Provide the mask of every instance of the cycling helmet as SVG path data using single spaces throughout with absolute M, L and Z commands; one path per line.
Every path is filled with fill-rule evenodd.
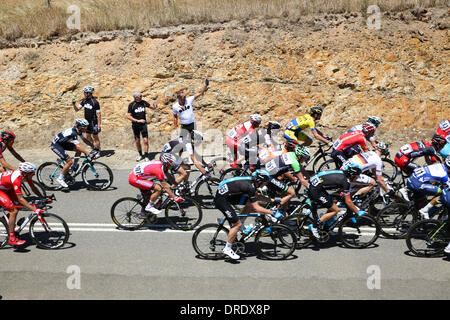
M 258 182 L 268 182 L 270 179 L 271 178 L 269 173 L 265 170 L 259 169 L 252 173 L 252 175 L 253 179 Z
M 293 152 L 298 145 L 299 147 L 299 144 L 294 140 L 287 140 L 285 143 L 285 149 L 289 152 Z
M 447 142 L 446 139 L 437 134 L 434 134 L 431 141 L 433 145 L 439 148 L 443 147 Z
M 380 118 L 375 116 L 369 116 L 367 120 L 367 123 L 371 123 L 372 124 L 376 127 L 378 127 L 381 123 L 382 122 Z
M 449 168 L 450 168 L 450 155 L 446 157 L 445 161 L 444 161 L 446 166 Z
M 161 157 L 161 162 L 165 165 L 174 166 L 176 162 L 176 160 L 175 156 L 169 153 L 164 153 Z
M 386 143 L 379 141 L 381 142 L 377 142 L 376 145 L 377 149 L 381 152 L 382 155 L 389 155 L 389 151 L 388 146 Z
M 321 107 L 312 107 L 310 110 L 310 114 L 313 115 L 317 114 L 317 115 L 321 116 L 323 112 L 323 108 Z
M 85 128 L 89 126 L 89 122 L 85 119 L 83 118 L 79 118 L 75 120 L 75 123 L 77 127 L 80 127 Z
M 362 131 L 365 136 L 368 137 L 372 136 L 375 132 L 376 128 L 373 124 L 369 123 L 364 123 L 362 126 Z
M 90 86 L 85 86 L 83 89 L 84 92 L 87 93 L 93 93 L 94 91 L 94 87 Z
M 297 158 L 302 157 L 307 161 L 308 161 L 310 157 L 310 153 L 309 148 L 305 146 L 299 146 L 301 145 L 297 146 L 296 146 L 294 151 L 297 157 Z
M 36 172 L 36 170 L 37 170 L 35 165 L 29 162 L 21 162 L 18 167 L 19 171 L 23 173 L 27 173 Z
M 200 143 L 203 141 L 203 135 L 200 131 L 196 130 L 193 130 L 192 136 L 193 140 L 194 145 L 195 144 Z
M 281 124 L 279 122 L 273 121 L 269 121 L 268 126 L 268 130 L 274 130 L 279 129 L 281 128 Z
M 262 118 L 261 115 L 257 114 L 253 114 L 250 116 L 250 120 L 253 122 L 260 123 L 262 122 Z
M 350 162 L 346 162 L 348 163 L 344 163 L 342 171 L 344 172 L 345 176 L 349 178 L 353 178 L 360 175 L 362 173 L 362 169 L 360 165 Z
M 6 142 L 11 141 L 9 140 L 14 140 L 15 138 L 15 134 L 13 132 L 7 131 L 3 131 L 1 134 L 1 139 Z

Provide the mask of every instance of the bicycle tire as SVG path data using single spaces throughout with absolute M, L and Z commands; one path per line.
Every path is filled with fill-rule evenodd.
M 8 242 L 9 238 L 9 231 L 8 226 L 6 222 L 2 216 L 0 219 L 0 248 L 4 247 Z
M 448 221 L 446 226 L 443 226 L 443 222 L 435 219 L 428 219 L 416 222 L 409 230 L 406 236 L 406 243 L 409 250 L 415 255 L 419 257 L 434 257 L 441 256 L 444 252 L 444 250 L 450 241 L 450 234 L 448 228 Z
M 268 227 L 264 227 L 258 231 L 255 237 L 256 250 L 259 256 L 264 258 L 268 260 L 284 260 L 293 254 L 296 248 L 296 240 L 297 238 L 295 234 L 291 229 L 284 225 L 280 224 L 275 224 Z M 267 239 L 267 243 L 263 241 Z M 280 250 L 285 250 L 283 252 Z
M 330 159 L 326 161 L 319 166 L 318 171 L 319 172 L 333 170 L 340 170 L 340 168 L 338 168 L 334 160 L 332 159 Z
M 225 246 L 227 242 L 229 230 L 225 227 L 218 224 L 209 223 L 211 224 L 206 224 L 198 228 L 194 233 L 192 237 L 192 244 L 195 251 L 199 256 L 205 259 L 211 260 L 215 260 L 225 258 L 225 254 L 223 254 L 222 250 Z
M 126 197 L 116 200 L 112 206 L 110 211 L 111 217 L 114 223 L 120 228 L 126 230 L 134 230 L 138 229 L 143 226 L 146 222 L 146 220 L 139 217 L 139 215 L 144 207 L 143 203 L 135 198 L 129 197 Z
M 313 172 L 316 173 L 320 172 L 319 168 L 320 166 L 321 165 L 327 161 L 332 159 L 330 155 L 331 154 L 325 154 L 318 156 L 314 161 L 312 167 Z
M 185 231 L 194 229 L 202 220 L 202 210 L 200 206 L 193 198 L 189 197 L 183 197 L 184 199 L 182 202 L 178 203 L 172 200 L 169 201 L 165 207 L 165 217 L 167 221 L 174 229 L 179 230 L 183 230 Z
M 296 249 L 302 249 L 308 247 L 313 241 L 311 238 L 311 234 L 307 226 L 313 222 L 312 217 L 307 217 L 302 214 L 294 214 L 286 217 L 281 221 L 281 223 L 291 229 L 295 234 L 297 238 L 296 245 Z
M 247 171 L 241 168 L 228 168 L 222 172 L 219 179 L 222 181 L 227 179 L 236 177 L 245 176 Z
M 342 242 L 346 247 L 359 249 L 366 248 L 373 244 L 378 238 L 380 233 L 380 227 L 375 219 L 368 215 L 362 216 L 348 216 L 340 223 L 338 231 L 339 236 Z
M 407 203 L 399 202 L 392 202 L 378 212 L 376 219 L 380 227 L 381 234 L 385 237 L 393 239 L 400 239 L 405 237 L 409 229 L 415 221 L 411 210 L 415 210 Z
M 42 217 L 46 224 L 47 225 L 43 225 L 41 221 L 37 216 L 33 218 L 30 224 L 29 231 L 31 237 L 38 247 L 45 249 L 57 249 L 63 247 L 67 242 L 69 238 L 70 234 L 69 228 L 66 222 L 62 218 L 55 214 L 49 213 L 41 213 Z M 51 228 L 50 232 L 47 227 Z
M 36 195 L 33 195 L 31 187 L 27 184 L 29 183 L 22 183 L 21 188 L 24 197 L 32 197 L 37 199 L 39 198 L 41 198 Z M 35 180 L 32 180 L 33 184 L 40 192 L 44 198 L 48 196 L 47 195 L 45 187 L 39 182 Z
M 389 178 L 390 181 L 395 182 L 395 180 L 399 174 L 398 169 L 395 163 L 391 160 L 387 158 L 382 158 L 383 166 L 383 173 L 387 173 L 386 174 Z
M 88 164 L 85 165 L 82 170 L 82 179 L 85 184 L 89 187 L 95 190 L 104 190 L 108 189 L 111 185 L 113 181 L 113 173 L 111 169 L 105 164 L 101 162 L 95 161 L 90 163 L 94 167 L 95 173 L 93 171 L 90 165 Z M 97 176 L 101 170 L 102 169 L 103 173 L 102 177 Z
M 48 190 L 58 190 L 62 188 L 62 187 L 56 180 L 62 172 L 62 166 L 57 164 L 56 162 L 45 162 L 39 166 L 36 172 L 36 176 L 39 183 L 40 183 Z
M 214 209 L 215 207 L 214 199 L 216 194 L 217 188 L 221 181 L 219 178 L 211 177 L 198 183 L 195 190 L 195 199 L 205 208 L 210 209 Z

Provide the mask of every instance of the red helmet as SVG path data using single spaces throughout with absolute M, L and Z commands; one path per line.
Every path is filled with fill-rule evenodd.
M 362 126 L 362 131 L 365 136 L 368 137 L 372 136 L 375 132 L 376 128 L 375 126 L 369 123 L 364 123 Z
M 3 131 L 1 134 L 1 139 L 6 142 L 8 142 L 15 139 L 15 134 L 13 132 L 7 131 Z

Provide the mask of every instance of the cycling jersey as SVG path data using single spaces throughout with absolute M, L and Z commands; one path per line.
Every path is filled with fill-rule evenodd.
M 313 117 L 309 114 L 305 114 L 290 121 L 287 125 L 285 130 L 285 134 L 289 135 L 290 139 L 295 139 L 298 133 L 307 129 L 313 130 L 317 129 L 315 127 L 315 123 Z
M 179 152 L 187 151 L 189 155 L 190 155 L 194 154 L 194 150 L 192 145 L 193 144 L 184 142 L 181 138 L 177 138 L 170 141 L 165 144 L 164 145 L 162 149 L 161 153 L 170 153 L 176 156 L 177 156 Z
M 327 190 L 332 189 L 338 189 L 342 191 L 344 195 L 350 194 L 351 185 L 349 181 L 342 171 L 336 170 L 330 171 L 323 171 L 312 177 L 309 182 L 310 182 L 307 193 L 309 198 L 312 200 L 315 205 L 319 204 L 326 208 L 330 208 L 333 204 L 332 197 L 328 194 Z M 315 213 L 315 210 L 312 211 Z M 314 217 L 315 219 L 318 217 Z
M 284 173 L 292 170 L 295 174 L 301 171 L 301 167 L 296 156 L 294 152 L 288 152 L 280 155 L 266 163 L 265 164 L 265 169 L 272 177 L 277 177 Z
M 431 156 L 430 161 L 434 162 L 438 161 L 436 157 L 437 153 L 432 144 L 426 141 L 419 141 L 402 146 L 395 156 L 394 160 L 397 166 L 403 170 L 406 173 L 410 174 L 417 166 L 408 166 L 413 159 L 424 156 Z
M 434 195 L 438 194 L 441 190 L 441 185 L 445 185 L 450 188 L 450 181 L 448 175 L 448 168 L 443 164 L 439 163 L 432 165 L 418 168 L 413 171 L 412 175 L 408 178 L 407 183 L 407 187 L 414 192 L 416 197 L 420 195 Z
M 443 138 L 445 138 L 450 135 L 450 119 L 446 120 L 445 120 L 440 123 L 436 131 L 436 135 L 437 134 Z
M 351 128 L 347 131 L 347 133 L 357 131 L 362 131 L 363 125 L 364 124 L 360 124 L 358 125 L 357 125 Z M 369 139 L 371 142 L 374 141 L 375 141 L 375 137 L 372 135 Z
M 65 130 L 59 133 L 53 138 L 52 143 L 53 144 L 63 144 L 68 143 L 75 144 L 73 145 L 79 144 L 78 137 L 78 136 L 83 137 L 85 137 L 83 135 L 78 133 L 76 127 L 72 127 Z
M 133 186 L 141 190 L 151 190 L 154 186 L 154 182 L 148 180 L 152 180 L 156 179 L 160 181 L 165 181 L 166 177 L 163 166 L 163 162 L 154 160 L 156 161 L 152 161 L 146 162 L 136 165 L 132 171 L 129 176 L 129 183 Z
M 79 108 L 84 108 L 84 118 L 90 123 L 97 123 L 98 117 L 97 113 L 100 113 L 100 107 L 98 101 L 93 97 L 89 97 L 91 98 L 86 98 L 82 100 L 79 106 Z
M 255 129 L 252 124 L 251 121 L 247 121 L 243 123 L 242 123 L 230 130 L 227 134 L 227 139 L 238 141 L 249 134 L 254 132 L 256 130 Z
M 341 168 L 341 171 L 347 164 L 352 163 L 361 166 L 362 170 L 362 172 L 368 171 L 374 169 L 376 170 L 376 175 L 382 175 L 383 168 L 383 164 L 382 160 L 378 155 L 378 154 L 372 151 L 369 151 L 364 153 L 355 155 L 351 158 L 345 162 Z
M 0 174 L 0 205 L 4 208 L 11 211 L 14 207 L 14 202 L 18 202 L 18 196 L 23 196 L 22 192 L 21 187 L 23 180 L 23 178 L 19 170 L 9 171 Z M 32 182 L 30 178 L 27 182 L 32 186 Z
M 445 159 L 446 157 L 450 156 L 450 136 L 448 136 L 447 139 L 448 142 L 445 145 L 440 151 L 441 152 L 439 152 L 441 156 Z
M 366 145 L 366 140 L 364 135 L 361 131 L 357 130 L 346 133 L 338 138 L 333 144 L 333 149 L 339 151 L 344 152 L 353 147 L 357 145 L 362 146 L 360 147 L 364 150 L 362 151 L 368 151 L 368 149 Z

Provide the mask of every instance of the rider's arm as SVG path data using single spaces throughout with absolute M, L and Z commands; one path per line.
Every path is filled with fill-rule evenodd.
M 206 171 L 203 166 L 206 165 L 206 164 L 200 156 L 194 151 L 193 154 L 190 155 L 190 157 L 196 167 L 202 174 L 206 174 Z
M 178 118 L 177 114 L 173 114 L 173 119 L 174 129 L 177 129 L 178 127 Z
M 254 202 L 248 201 L 248 207 L 254 212 L 256 212 L 266 214 L 272 214 L 272 210 L 263 207 L 256 201 Z M 255 197 L 258 198 L 259 198 L 259 196 Z M 263 198 L 265 198 L 264 196 Z
M 351 197 L 350 193 L 349 193 L 345 195 L 345 203 L 350 210 L 357 214 L 359 210 L 358 209 L 353 202 L 351 198 Z
M 330 142 L 327 139 L 320 134 L 319 133 L 317 130 L 312 130 L 312 132 L 315 138 L 323 142 L 328 144 Z
M 20 204 L 27 208 L 31 211 L 35 211 L 37 209 L 31 205 L 23 196 L 24 195 L 17 195 L 18 201 Z
M 169 184 L 165 181 L 160 181 L 163 188 L 168 194 L 171 199 L 172 197 L 172 199 L 176 197 L 174 193 L 172 191 Z
M 195 101 L 198 98 L 206 92 L 208 88 L 208 86 L 205 81 L 205 84 L 203 88 L 197 93 L 194 96 Z
M 12 153 L 10 154 L 13 154 L 16 159 L 21 162 L 25 162 L 25 160 L 15 151 L 13 147 L 8 146 L 8 148 L 7 146 L 8 150 Z
M 29 180 L 27 180 L 27 181 L 31 188 L 34 193 L 40 198 L 44 198 L 43 194 L 41 194 L 40 190 L 35 186 L 31 179 Z

